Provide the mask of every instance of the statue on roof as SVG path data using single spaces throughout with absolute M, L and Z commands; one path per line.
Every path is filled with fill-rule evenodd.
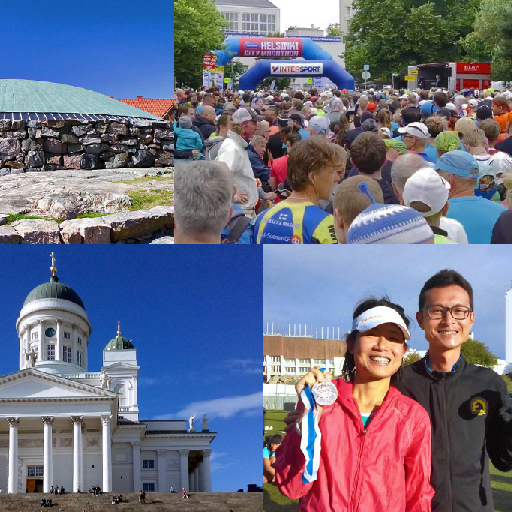
M 202 424 L 202 431 L 209 431 L 208 426 L 208 419 L 206 414 L 203 415 Z
M 194 424 L 195 415 L 194 415 L 189 418 L 189 430 L 190 432 L 194 432 L 195 431 Z
M 100 375 L 100 380 L 101 388 L 104 389 L 109 389 L 110 387 L 111 382 L 111 378 L 106 372 L 104 368 L 102 368 Z
M 32 367 L 31 368 L 35 367 L 35 365 L 37 353 L 33 350 L 27 353 L 26 348 L 24 351 L 26 359 L 28 362 L 28 367 Z

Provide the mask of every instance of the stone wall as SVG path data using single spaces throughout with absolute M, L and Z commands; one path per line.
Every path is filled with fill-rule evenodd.
M 149 167 L 168 167 L 174 165 L 174 142 L 173 123 L 166 121 L 154 121 L 138 119 L 111 121 L 107 120 L 94 122 L 75 120 L 31 121 L 14 121 L 3 119 L 0 123 L 0 176 L 31 171 L 51 171 L 69 169 L 87 169 Z

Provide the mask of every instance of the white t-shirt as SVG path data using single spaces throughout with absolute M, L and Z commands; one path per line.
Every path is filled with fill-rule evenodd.
M 447 232 L 449 239 L 458 244 L 468 244 L 467 235 L 462 224 L 458 221 L 454 219 L 449 218 L 442 216 L 440 220 L 440 228 Z

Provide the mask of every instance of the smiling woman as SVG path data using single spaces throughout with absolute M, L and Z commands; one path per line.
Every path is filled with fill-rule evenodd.
M 376 512 L 391 510 L 398 512 L 429 512 L 433 491 L 430 485 L 430 423 L 426 411 L 414 401 L 403 396 L 390 382 L 400 369 L 403 357 L 407 349 L 406 340 L 410 339 L 409 320 L 400 306 L 383 298 L 364 300 L 354 310 L 352 329 L 347 339 L 347 352 L 341 378 L 331 382 L 337 390 L 337 399 L 330 405 L 313 405 L 308 401 L 309 391 L 317 382 L 329 381 L 333 378 L 322 369 L 313 369 L 297 383 L 296 390 L 306 405 L 285 417 L 287 435 L 276 453 L 275 474 L 277 484 L 281 492 L 292 499 L 300 498 L 299 512 L 320 510 L 342 512 L 355 509 L 366 510 L 370 509 Z

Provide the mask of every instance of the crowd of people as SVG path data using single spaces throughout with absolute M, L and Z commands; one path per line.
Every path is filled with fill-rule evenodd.
M 385 87 L 381 90 L 356 91 L 338 90 L 232 91 L 176 89 L 175 144 L 175 243 L 437 243 L 512 243 L 512 92 L 424 90 L 406 91 Z

